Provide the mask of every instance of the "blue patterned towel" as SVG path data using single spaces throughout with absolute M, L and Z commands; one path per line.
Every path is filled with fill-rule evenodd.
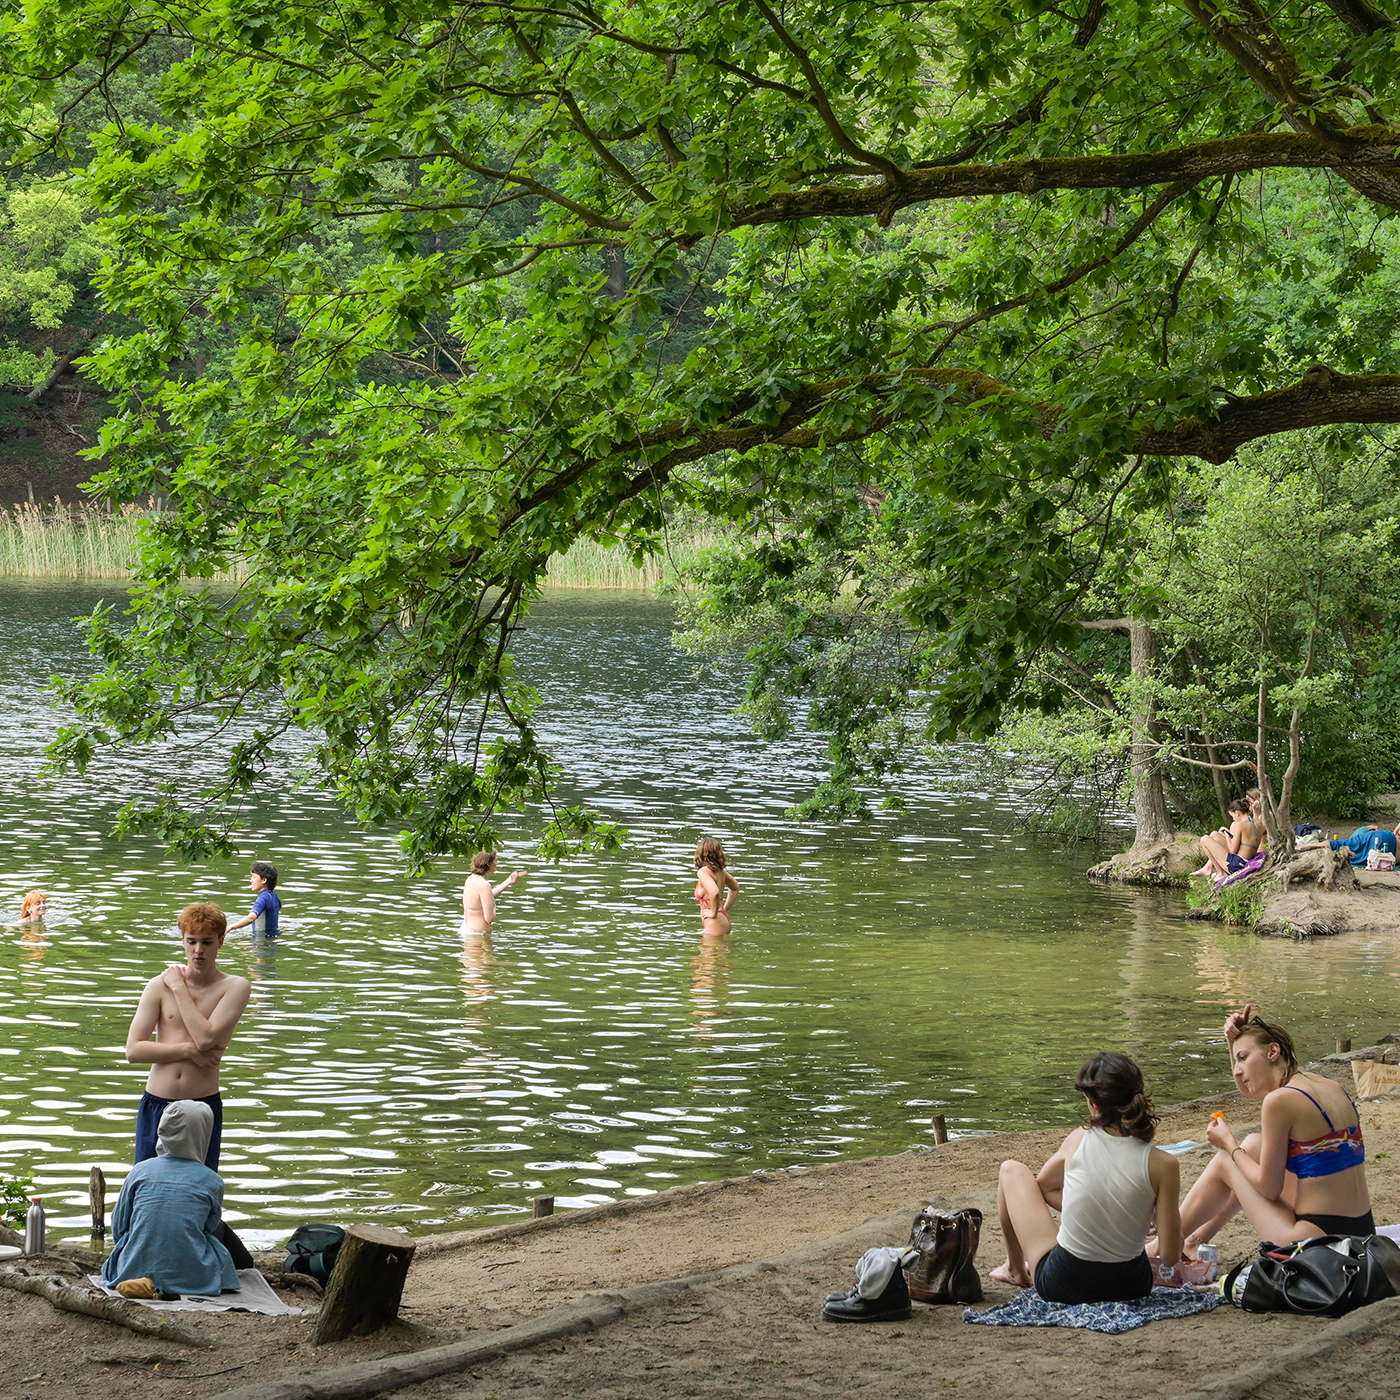
M 965 1308 L 963 1322 L 997 1326 L 1061 1327 L 1087 1329 L 1112 1334 L 1126 1332 L 1155 1321 L 1208 1312 L 1221 1305 L 1224 1300 L 1218 1293 L 1198 1294 L 1187 1288 L 1156 1287 L 1148 1298 L 1129 1302 L 1069 1305 L 1045 1301 L 1033 1288 L 1024 1290 L 1011 1300 L 980 1312 Z

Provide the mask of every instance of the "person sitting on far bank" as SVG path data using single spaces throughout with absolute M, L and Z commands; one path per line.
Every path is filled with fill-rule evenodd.
M 1329 840 L 1332 850 L 1348 849 L 1351 865 L 1365 868 L 1370 850 L 1375 849 L 1388 853 L 1393 857 L 1397 855 L 1397 832 L 1373 825 L 1358 827 L 1349 838 Z
M 1249 802 L 1245 799 L 1237 799 L 1228 805 L 1233 820 L 1229 827 L 1222 827 L 1200 839 L 1200 845 L 1206 856 L 1206 863 L 1192 875 L 1206 875 L 1212 879 L 1221 879 L 1242 869 L 1254 856 L 1262 843 L 1261 827 L 1251 813 Z
M 1071 1132 L 1037 1176 L 1019 1161 L 1003 1161 L 999 1174 L 998 1208 L 1008 1259 L 991 1273 L 994 1279 L 1035 1290 L 1047 1301 L 1071 1304 L 1127 1301 L 1148 1297 L 1155 1281 L 1145 1248 L 1154 1217 L 1158 1235 L 1168 1249 L 1182 1245 L 1179 1212 L 1179 1165 L 1175 1158 L 1151 1146 L 1157 1123 L 1139 1066 L 1125 1055 L 1107 1051 L 1090 1058 L 1077 1074 L 1074 1087 L 1086 1097 L 1091 1122 Z M 1050 1208 L 1062 1212 L 1058 1231 Z
M 203 1164 L 215 1123 L 210 1106 L 197 1100 L 177 1100 L 166 1106 L 158 1125 L 157 1155 L 136 1164 L 125 1179 L 112 1217 L 113 1249 L 102 1268 L 102 1283 L 127 1297 L 148 1298 L 186 1294 L 213 1295 L 240 1288 L 237 1267 L 254 1267 L 250 1255 L 222 1221 L 223 1183 L 220 1175 Z
M 254 934 L 265 934 L 270 937 L 278 935 L 281 903 L 275 892 L 279 874 L 273 865 L 260 861 L 253 863 L 250 869 L 250 886 L 255 896 L 252 909 L 246 917 L 228 925 L 226 932 L 231 932 L 252 924 Z
M 1328 1235 L 1371 1235 L 1375 1230 L 1364 1164 L 1365 1152 L 1358 1111 L 1343 1087 L 1325 1076 L 1301 1070 L 1289 1033 L 1260 1019 L 1248 1007 L 1227 1017 L 1224 1028 L 1234 1080 L 1240 1092 L 1262 1104 L 1261 1129 L 1238 1144 L 1222 1114 L 1212 1118 L 1205 1136 L 1218 1151 L 1183 1201 L 1181 1216 L 1186 1237 L 1184 1258 L 1194 1258 L 1196 1247 L 1211 1240 L 1241 1209 L 1262 1241 L 1284 1243 Z M 1167 1241 L 1160 1251 L 1162 1259 L 1175 1258 Z
M 46 911 L 47 897 L 43 891 L 33 890 L 26 895 L 22 903 L 19 920 L 20 924 L 40 923 L 44 921 Z

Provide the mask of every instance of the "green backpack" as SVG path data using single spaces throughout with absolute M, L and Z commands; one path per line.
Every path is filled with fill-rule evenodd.
M 284 1266 L 285 1272 L 309 1275 L 324 1286 L 328 1280 L 345 1237 L 345 1231 L 340 1227 L 322 1224 L 310 1224 L 299 1227 L 288 1240 L 288 1252 Z

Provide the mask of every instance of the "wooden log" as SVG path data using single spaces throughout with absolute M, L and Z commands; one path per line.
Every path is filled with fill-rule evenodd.
M 349 1227 L 327 1284 L 312 1341 L 317 1346 L 379 1330 L 397 1320 L 405 1279 L 417 1243 L 400 1231 L 364 1224 Z
M 58 1275 L 28 1275 L 0 1269 L 0 1286 L 43 1298 L 56 1308 L 104 1320 L 145 1336 L 202 1348 L 216 1345 L 211 1339 L 182 1324 L 155 1314 L 137 1304 L 118 1298 L 109 1298 L 93 1289 L 75 1287 Z
M 102 1239 L 105 1235 L 105 1194 L 106 1186 L 105 1175 L 99 1167 L 93 1166 L 90 1171 L 89 1186 L 89 1195 L 91 1211 L 91 1234 L 94 1239 Z
M 940 1145 L 948 1142 L 948 1133 L 944 1114 L 933 1115 L 932 1121 L 935 1144 Z
M 555 1198 L 552 1194 L 533 1198 L 533 1218 L 541 1218 L 553 1215 L 554 1211 Z

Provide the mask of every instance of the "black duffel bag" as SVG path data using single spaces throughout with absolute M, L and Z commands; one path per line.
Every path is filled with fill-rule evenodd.
M 1262 1244 L 1256 1258 L 1235 1267 L 1226 1278 L 1222 1291 L 1226 1299 L 1251 1312 L 1282 1312 L 1336 1317 L 1375 1302 L 1400 1294 L 1400 1246 L 1385 1236 L 1321 1236 L 1292 1245 Z M 1238 1283 L 1246 1268 L 1243 1284 Z

